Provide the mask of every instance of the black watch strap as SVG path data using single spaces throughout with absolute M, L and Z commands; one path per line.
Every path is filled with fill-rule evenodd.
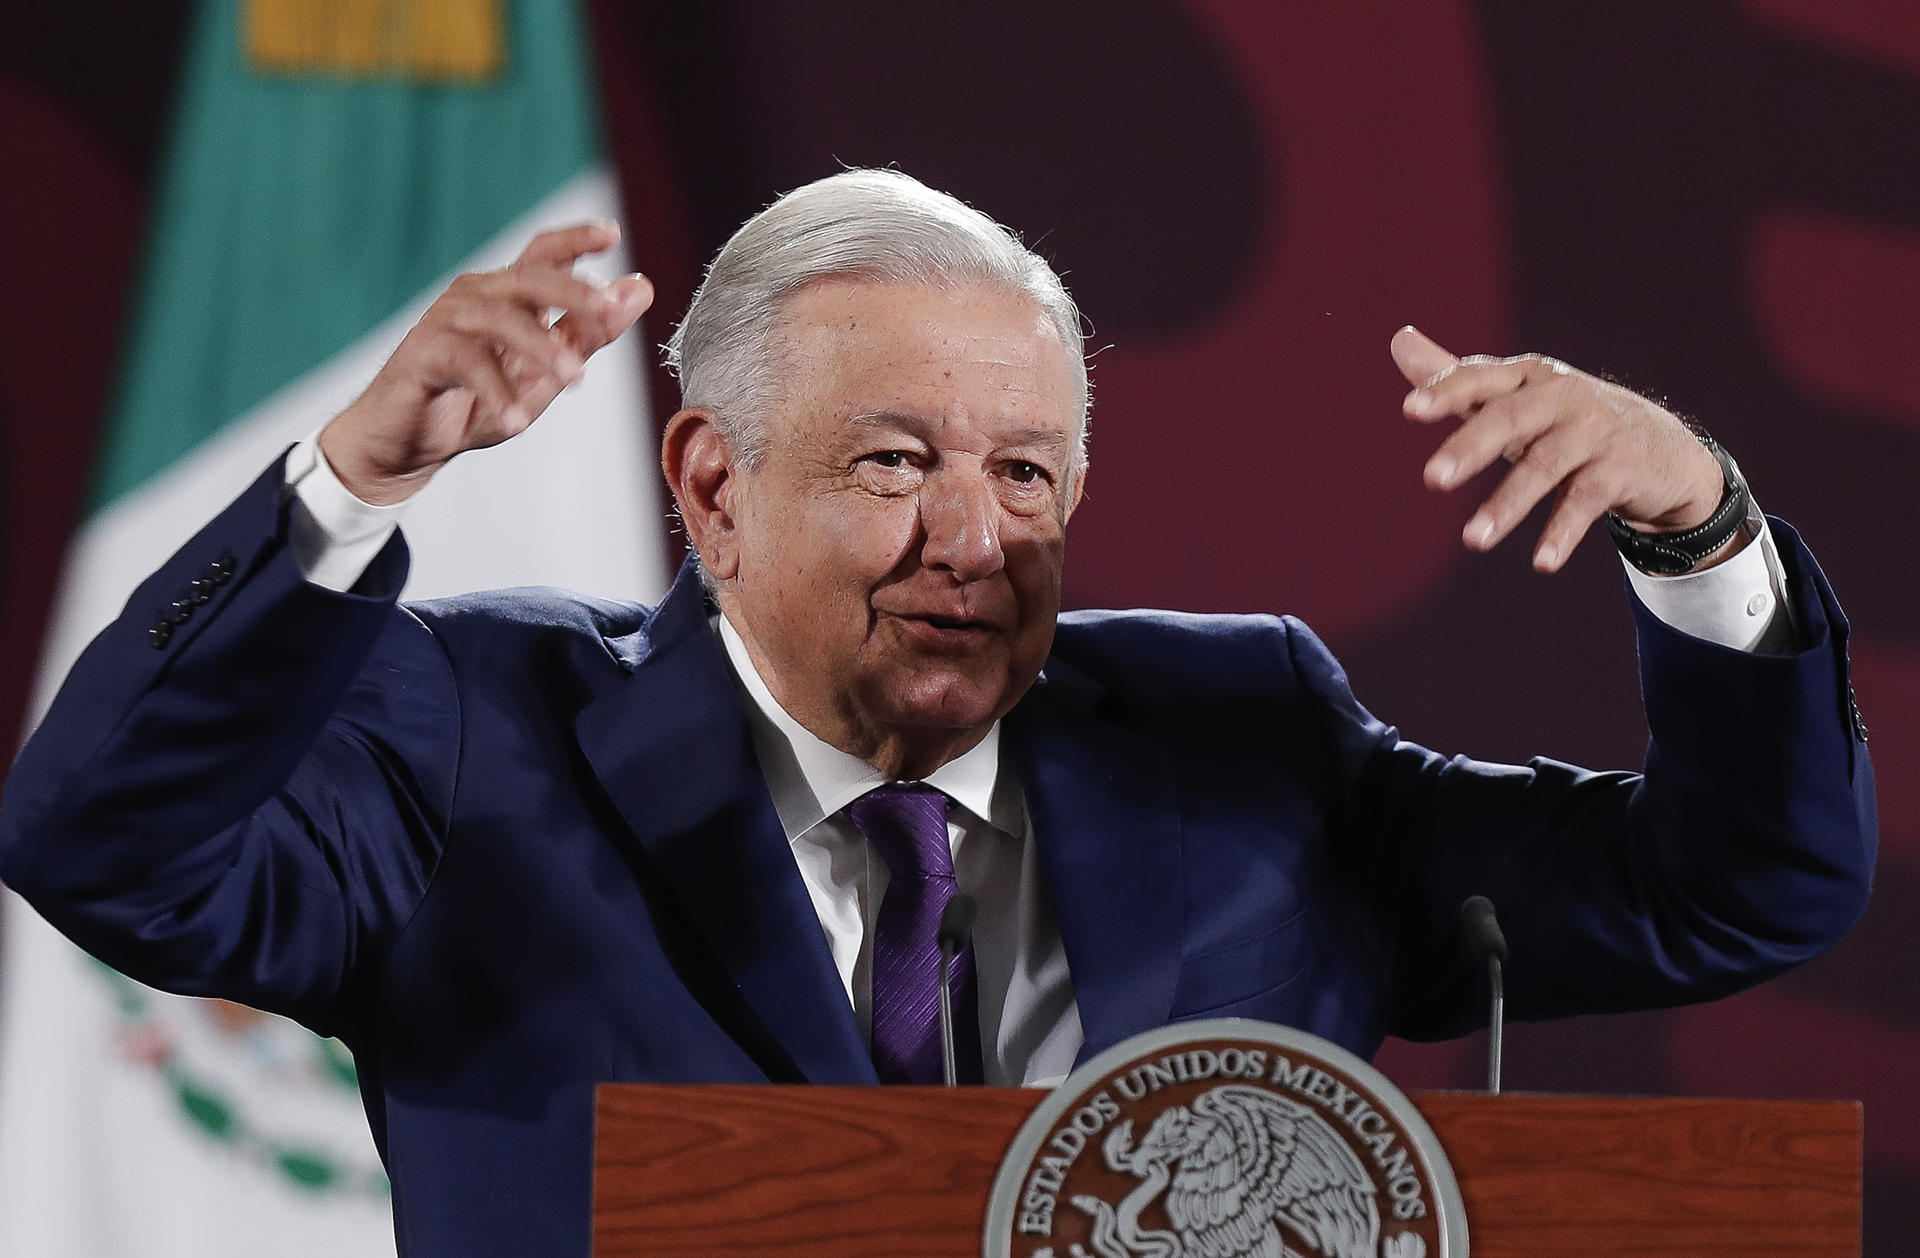
M 1607 528 L 1619 552 L 1638 569 L 1656 575 L 1679 575 L 1690 571 L 1696 564 L 1722 547 L 1739 531 L 1751 512 L 1752 500 L 1747 485 L 1732 457 L 1712 437 L 1696 430 L 1696 434 L 1722 468 L 1725 486 L 1720 505 L 1709 519 L 1693 529 L 1674 533 L 1647 533 L 1636 530 L 1614 513 L 1607 516 Z

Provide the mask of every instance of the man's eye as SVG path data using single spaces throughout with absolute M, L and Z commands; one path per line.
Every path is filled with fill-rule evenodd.
M 886 469 L 897 469 L 907 467 L 909 458 L 906 452 L 897 450 L 888 450 L 874 453 L 865 456 L 865 461 Z
M 1030 484 L 1044 477 L 1044 470 L 1036 464 L 1023 460 L 1016 460 L 1007 465 L 1006 473 L 1009 479 L 1021 484 Z

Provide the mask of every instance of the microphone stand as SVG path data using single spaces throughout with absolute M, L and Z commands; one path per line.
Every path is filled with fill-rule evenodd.
M 941 960 L 941 981 L 939 985 L 939 1015 L 942 1041 L 944 1086 L 951 1088 L 957 1085 L 957 1067 L 951 991 L 947 979 L 955 951 L 950 940 L 943 937 L 940 942 Z
M 1493 905 L 1485 896 L 1473 895 L 1461 904 L 1461 925 L 1468 945 L 1475 955 L 1486 962 L 1490 981 L 1490 1004 L 1488 1058 L 1489 1093 L 1496 1096 L 1501 1092 L 1502 1060 L 1504 1025 L 1504 985 L 1503 964 L 1508 955 L 1508 947 Z
M 938 986 L 938 1008 L 942 1045 L 944 1085 L 949 1088 L 957 1086 L 957 1069 L 954 1021 L 949 975 L 954 957 L 968 939 L 977 911 L 977 901 L 967 893 L 956 893 L 942 910 L 938 928 L 938 942 L 940 954 L 940 970 Z
M 1503 964 L 1497 952 L 1491 952 L 1488 958 L 1491 991 L 1488 1051 L 1489 1094 L 1498 1096 L 1501 1091 L 1504 1018 Z

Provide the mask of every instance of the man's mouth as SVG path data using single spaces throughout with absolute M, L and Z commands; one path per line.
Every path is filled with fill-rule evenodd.
M 895 614 L 893 618 L 900 624 L 909 639 L 938 651 L 971 651 L 979 649 L 992 637 L 1002 632 L 1001 626 L 988 619 L 943 613 L 914 612 Z
M 970 629 L 989 630 L 995 626 L 983 620 L 935 614 L 923 614 L 912 617 L 939 629 L 966 630 Z

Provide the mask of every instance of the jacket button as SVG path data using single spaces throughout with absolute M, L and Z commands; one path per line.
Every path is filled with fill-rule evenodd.
M 224 582 L 232 577 L 236 564 L 236 558 L 230 553 L 224 553 L 209 564 L 209 572 L 218 582 Z
M 190 584 L 190 589 L 186 597 L 193 606 L 201 606 L 209 602 L 218 583 L 209 578 L 201 577 L 194 579 Z
M 183 598 L 175 600 L 170 604 L 166 619 L 176 626 L 186 623 L 191 617 L 193 613 L 193 603 Z
M 157 650 L 165 648 L 169 641 L 173 631 L 173 625 L 163 620 L 150 627 L 149 640 L 152 647 Z

